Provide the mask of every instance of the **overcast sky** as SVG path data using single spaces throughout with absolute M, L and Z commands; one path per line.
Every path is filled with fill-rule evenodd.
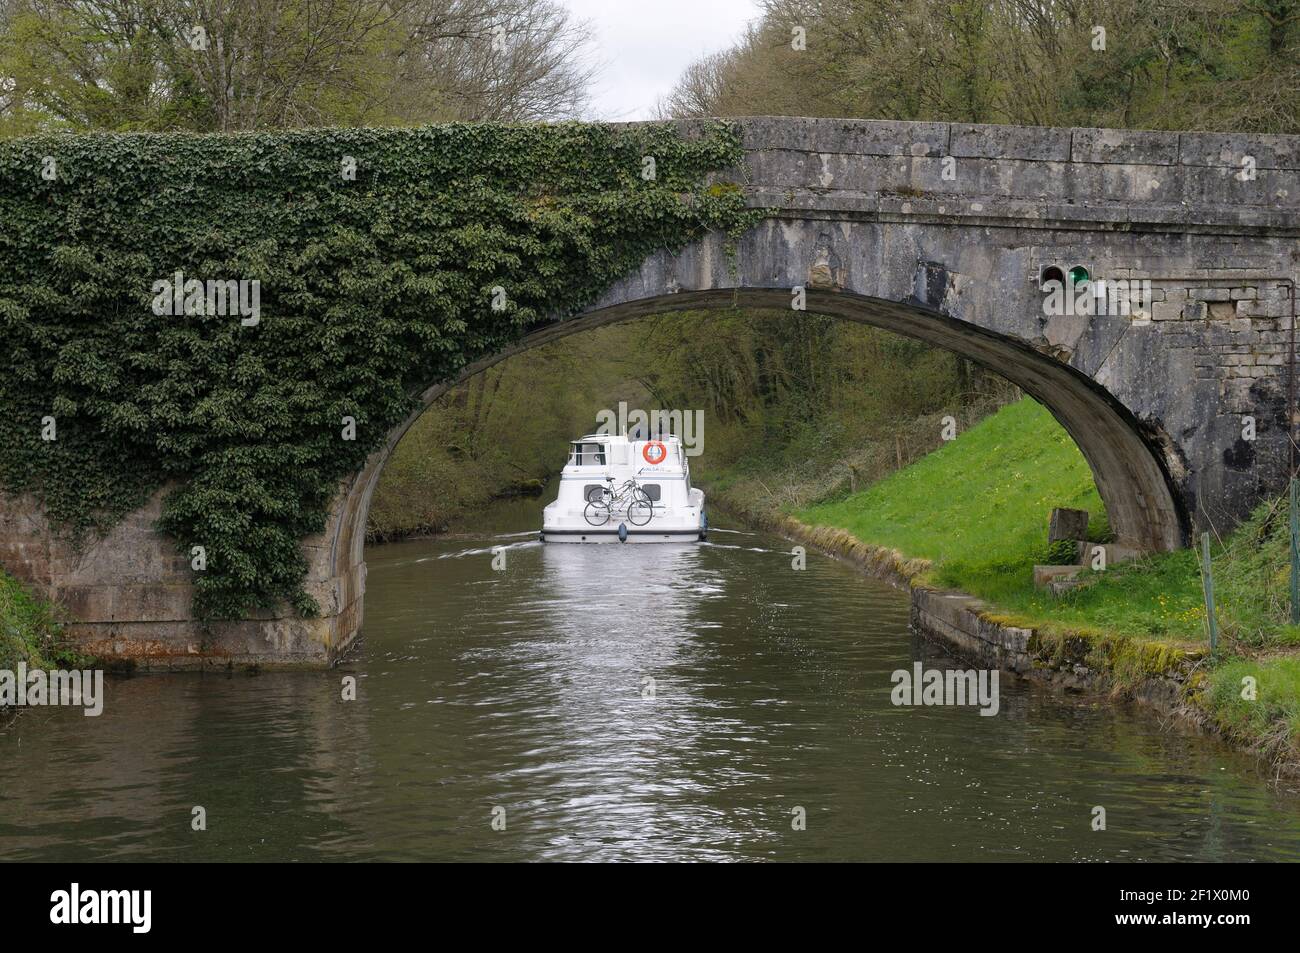
M 630 120 L 651 118 L 655 102 L 670 91 L 684 68 L 700 56 L 726 48 L 740 36 L 747 22 L 758 17 L 756 0 L 560 0 L 580 19 L 592 22 L 595 35 L 595 55 L 602 64 L 587 119 Z

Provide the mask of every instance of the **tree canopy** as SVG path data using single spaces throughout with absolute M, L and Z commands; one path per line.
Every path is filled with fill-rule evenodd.
M 74 131 L 237 131 L 309 126 L 399 125 L 448 120 L 520 121 L 575 117 L 585 100 L 592 70 L 586 55 L 587 29 L 554 0 L 185 0 L 0 0 L 0 135 L 63 129 Z
M 1300 133 L 1300 0 L 765 0 L 763 15 L 734 47 L 694 62 L 660 108 L 672 116 L 800 115 L 1060 126 L 1136 127 Z

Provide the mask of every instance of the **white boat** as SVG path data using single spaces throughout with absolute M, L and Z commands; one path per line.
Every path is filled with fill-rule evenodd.
M 542 542 L 685 542 L 705 539 L 707 530 L 703 491 L 690 485 L 689 464 L 678 436 L 664 435 L 645 440 L 609 434 L 587 435 L 571 443 L 568 462 L 560 475 L 558 497 L 543 510 Z

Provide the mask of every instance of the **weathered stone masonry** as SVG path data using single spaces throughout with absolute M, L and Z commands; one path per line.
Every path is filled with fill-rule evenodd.
M 745 165 L 716 177 L 743 185 L 748 203 L 768 216 L 730 248 L 724 236 L 709 236 L 677 255 L 655 254 L 579 315 L 560 315 L 506 351 L 472 367 L 466 376 L 527 347 L 602 324 L 664 310 L 742 307 L 790 308 L 794 286 L 806 287 L 808 310 L 863 321 L 952 349 L 1002 374 L 1048 406 L 1074 438 L 1090 463 L 1119 541 L 1143 549 L 1173 549 L 1202 527 L 1226 528 L 1286 481 L 1288 465 L 1292 289 L 1300 258 L 1300 137 L 760 118 L 743 120 Z M 203 630 L 189 615 L 190 570 L 174 542 L 153 531 L 160 497 L 83 550 L 72 551 L 50 527 L 32 499 L 0 499 L 0 564 L 70 606 L 74 635 L 92 652 L 158 666 L 329 663 L 361 628 L 365 571 L 363 552 L 366 511 L 383 463 L 410 420 L 338 492 L 326 533 L 307 542 L 310 590 L 324 610 L 320 619 L 297 620 L 288 609 Z M 1041 284 L 1044 269 L 1085 265 L 1094 279 L 1151 281 L 1153 302 L 1128 314 L 1045 314 Z M 430 382 L 425 404 L 457 382 Z

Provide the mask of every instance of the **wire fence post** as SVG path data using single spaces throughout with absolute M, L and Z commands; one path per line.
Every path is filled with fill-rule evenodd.
M 1290 481 L 1290 618 L 1291 624 L 1300 624 L 1300 499 L 1298 499 L 1297 480 L 1293 475 Z
M 1212 572 L 1210 553 L 1210 534 L 1206 531 L 1202 536 L 1202 566 L 1203 586 L 1209 636 L 1210 654 L 1214 656 L 1217 646 L 1217 623 L 1215 613 Z

